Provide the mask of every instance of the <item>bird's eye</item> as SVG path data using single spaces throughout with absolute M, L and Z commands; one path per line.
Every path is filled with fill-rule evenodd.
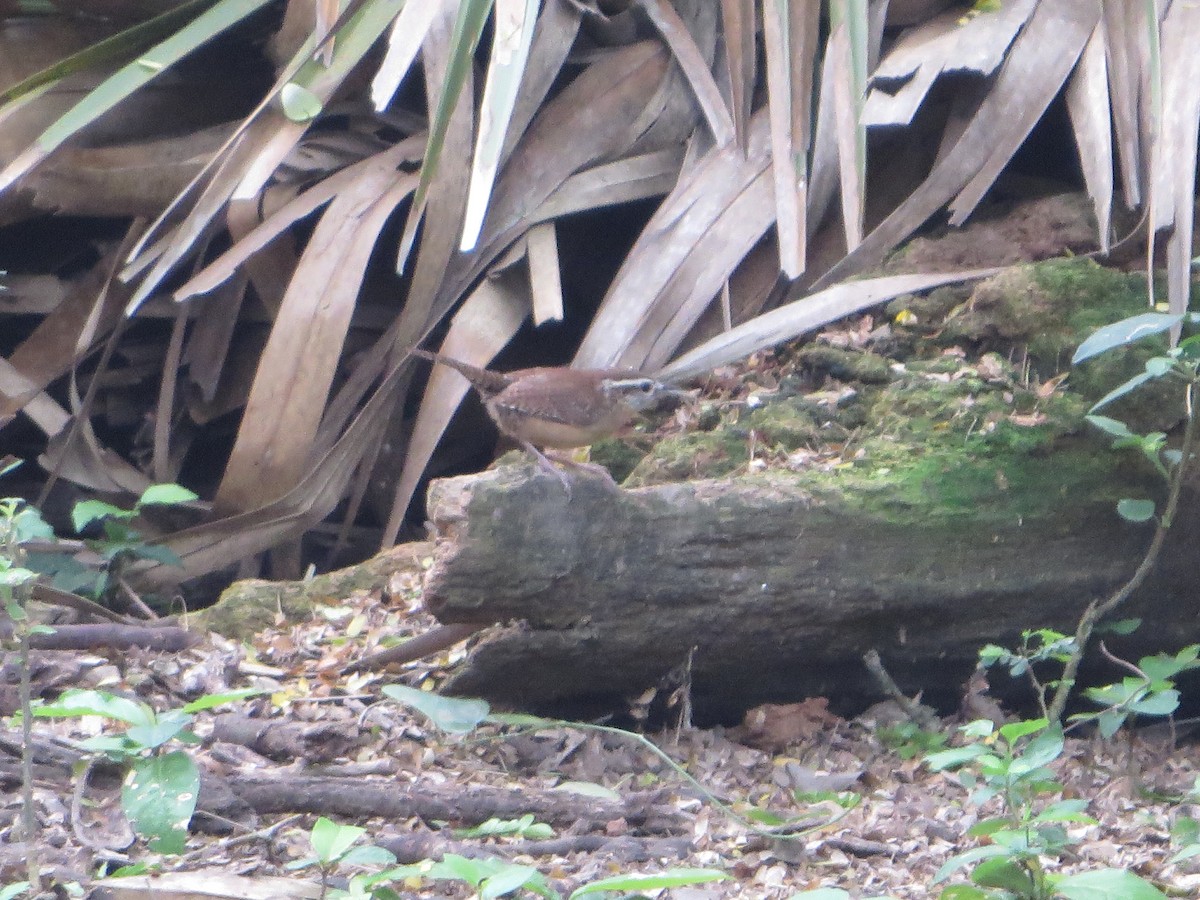
M 648 394 L 652 392 L 654 388 L 654 383 L 650 381 L 644 381 L 640 386 L 641 392 Z

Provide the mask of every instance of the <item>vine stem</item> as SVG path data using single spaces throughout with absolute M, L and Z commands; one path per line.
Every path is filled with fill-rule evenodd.
M 1106 599 L 1095 599 L 1088 605 L 1078 623 L 1075 635 L 1075 649 L 1065 665 L 1062 678 L 1056 690 L 1048 711 L 1048 719 L 1060 723 L 1084 653 L 1096 625 L 1106 616 L 1123 604 L 1144 582 L 1157 563 L 1167 535 L 1177 511 L 1187 470 L 1196 440 L 1197 422 L 1193 405 L 1195 382 L 1190 382 L 1186 389 L 1186 404 L 1187 420 L 1181 448 L 1181 457 L 1170 479 L 1167 502 L 1151 542 L 1139 566 L 1125 584 Z

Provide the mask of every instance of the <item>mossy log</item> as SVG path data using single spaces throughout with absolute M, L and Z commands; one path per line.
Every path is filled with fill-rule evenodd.
M 742 402 L 700 410 L 692 427 L 664 439 L 641 461 L 629 461 L 598 445 L 592 453 L 634 489 L 616 490 L 580 477 L 569 499 L 556 479 L 512 468 L 433 484 L 428 509 L 438 537 L 425 602 L 445 623 L 521 623 L 494 633 L 476 647 L 450 688 L 523 707 L 611 707 L 653 685 L 691 656 L 693 701 L 701 719 L 730 719 L 754 704 L 824 694 L 843 710 L 861 707 L 879 696 L 860 658 L 874 647 L 901 687 L 950 705 L 985 642 L 1013 646 L 1024 628 L 1072 631 L 1083 608 L 1121 585 L 1141 561 L 1154 525 L 1124 523 L 1113 510 L 1121 497 L 1161 498 L 1166 485 L 1138 452 L 1112 452 L 1109 440 L 1084 420 L 1093 403 L 1166 349 L 1158 336 L 1070 368 L 1074 346 L 1101 325 L 1145 311 L 1145 291 L 1136 277 L 1076 258 L 1013 268 L 975 285 L 897 299 L 886 309 L 889 327 L 864 338 L 842 332 L 783 354 L 772 387 Z M 1108 645 L 1129 658 L 1197 641 L 1197 606 L 1189 586 L 1194 513 L 1190 490 L 1157 574 L 1120 616 L 1140 615 L 1154 624 Z M 1173 431 L 1183 411 L 1181 385 L 1164 378 L 1104 408 L 1138 432 Z
M 1018 512 L 1020 498 L 1000 495 L 976 514 L 917 521 L 885 518 L 774 477 L 664 485 L 617 491 L 595 479 L 576 479 L 570 499 L 555 478 L 521 469 L 509 468 L 434 483 L 428 505 L 437 536 L 425 603 L 442 622 L 517 623 L 495 631 L 476 646 L 449 690 L 527 709 L 610 708 L 653 685 L 690 657 L 693 705 L 702 719 L 729 719 L 757 703 L 828 695 L 842 708 L 862 707 L 880 697 L 861 660 L 864 652 L 875 647 L 902 688 L 951 703 L 985 642 L 1013 643 L 1023 627 L 1070 629 L 1088 602 L 1115 589 L 1137 567 L 1151 530 L 1120 521 L 1109 501 L 1077 496 L 1034 518 Z M 1133 606 L 1157 624 L 1143 637 L 1121 638 L 1127 652 L 1167 649 L 1196 639 L 1195 603 L 1161 578 Z M 1053 463 L 1048 461 L 1046 483 L 1008 486 L 1006 493 L 1051 490 Z

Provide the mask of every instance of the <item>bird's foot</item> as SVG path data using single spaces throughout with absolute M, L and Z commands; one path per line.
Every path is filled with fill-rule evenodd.
M 572 498 L 572 491 L 570 480 L 562 469 L 554 464 L 552 460 L 531 444 L 526 442 L 523 447 L 537 463 L 539 467 L 557 477 L 563 485 L 568 501 Z
M 567 467 L 584 470 L 600 475 L 608 488 L 615 491 L 618 487 L 610 472 L 603 466 L 597 463 L 576 461 L 572 459 L 559 457 L 550 458 L 531 444 L 526 444 L 525 449 L 535 459 L 541 468 L 555 475 L 562 483 L 568 499 L 572 496 L 571 480 L 563 469 Z

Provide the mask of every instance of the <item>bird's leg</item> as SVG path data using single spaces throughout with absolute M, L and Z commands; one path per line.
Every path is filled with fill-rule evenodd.
M 570 458 L 566 458 L 558 460 L 564 465 L 594 473 L 602 477 L 608 487 L 614 490 L 620 489 L 618 485 L 607 468 L 599 463 L 578 461 Z
M 530 442 L 521 440 L 521 444 L 528 454 L 532 456 L 541 468 L 555 475 L 561 482 L 565 490 L 568 500 L 572 497 L 572 491 L 569 479 L 564 472 Z

